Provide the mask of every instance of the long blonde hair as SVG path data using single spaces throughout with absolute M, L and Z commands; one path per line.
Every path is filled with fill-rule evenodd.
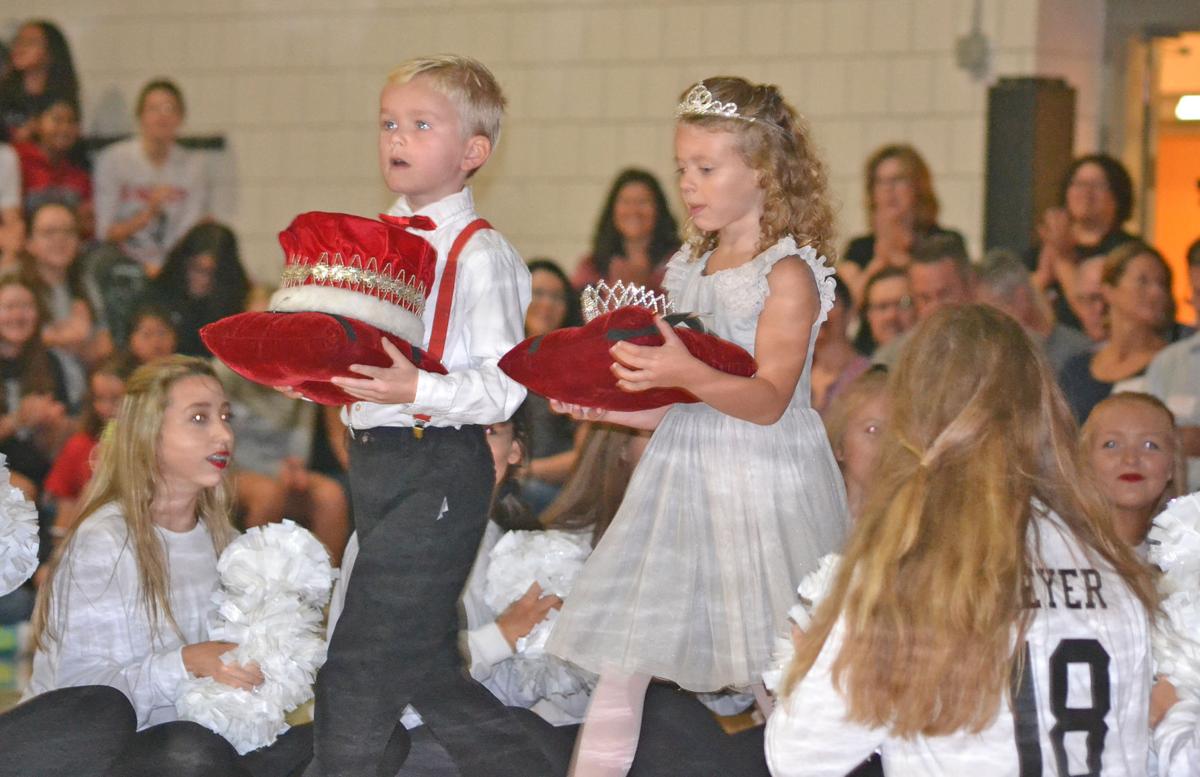
M 806 123 L 784 99 L 776 86 L 764 84 L 755 85 L 739 77 L 714 77 L 701 81 L 716 101 L 736 103 L 740 119 L 711 115 L 683 115 L 678 121 L 712 130 L 733 132 L 737 140 L 739 150 L 747 164 L 758 172 L 760 186 L 765 193 L 760 229 L 759 251 L 764 250 L 790 234 L 800 246 L 808 245 L 832 261 L 836 255 L 833 239 L 833 214 L 828 195 L 826 166 L 818 155 Z M 696 256 L 717 246 L 717 233 L 699 231 L 689 219 L 685 227 L 685 238 Z M 694 85 L 684 92 L 685 97 Z
M 98 445 L 95 472 L 82 495 L 79 516 L 52 560 L 51 574 L 39 592 L 33 622 L 35 645 L 45 649 L 47 638 L 56 638 L 49 615 L 57 569 L 71 552 L 74 538 L 80 526 L 106 504 L 115 503 L 120 507 L 137 563 L 142 602 L 153 635 L 163 621 L 179 634 L 170 603 L 170 584 L 164 547 L 152 521 L 151 503 L 162 481 L 158 460 L 159 440 L 171 387 L 187 377 L 205 377 L 218 380 L 212 368 L 205 360 L 184 356 L 171 356 L 151 362 L 135 371 L 129 379 L 118 416 L 106 428 Z M 229 521 L 231 498 L 228 482 L 223 478 L 219 486 L 202 490 L 197 501 L 197 517 L 205 523 L 218 555 L 236 534 Z
M 1026 543 L 1034 497 L 1056 512 L 1087 553 L 1108 563 L 1152 614 L 1158 600 L 1149 574 L 1115 535 L 1109 514 L 1077 452 L 1075 423 L 1043 357 L 1013 318 L 981 304 L 941 310 L 917 329 L 889 383 L 892 417 L 883 440 L 878 475 L 850 538 L 832 592 L 820 606 L 786 679 L 786 693 L 810 670 L 839 617 L 844 622 L 845 638 L 833 668 L 833 679 L 847 699 L 851 720 L 886 728 L 899 737 L 946 735 L 963 729 L 978 732 L 991 722 L 1008 689 L 1024 634 L 1033 616 L 1023 593 L 1032 585 L 1037 552 Z

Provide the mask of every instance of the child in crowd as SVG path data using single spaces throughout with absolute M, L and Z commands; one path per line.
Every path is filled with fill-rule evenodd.
M 941 309 L 916 330 L 888 386 L 892 410 L 873 487 L 826 594 L 798 648 L 766 735 L 768 761 L 775 777 L 841 776 L 879 746 L 888 777 L 1086 773 L 1106 777 L 1146 774 L 1150 680 L 1149 614 L 1158 606 L 1153 579 L 1113 529 L 1109 508 L 1089 484 L 1069 409 L 1041 353 L 1015 320 L 982 304 Z
M 44 202 L 59 202 L 69 206 L 75 211 L 82 225 L 81 235 L 91 236 L 93 224 L 92 184 L 90 174 L 70 157 L 80 137 L 80 123 L 78 105 L 64 95 L 54 99 L 41 108 L 34 121 L 34 141 L 14 144 L 14 149 L 20 158 L 24 208 L 28 214 Z
M 78 501 L 93 472 L 93 454 L 105 427 L 116 415 L 123 397 L 129 369 L 120 359 L 112 358 L 96 368 L 88 378 L 88 391 L 85 395 L 79 430 L 67 440 L 54 462 L 45 482 L 45 494 L 54 499 L 56 507 L 55 525 L 60 536 L 73 524 L 78 512 Z
M 234 446 L 226 397 L 210 366 L 202 360 L 176 356 L 140 369 L 131 376 L 119 415 L 101 442 L 94 476 L 84 494 L 78 521 L 71 527 L 53 564 L 50 581 L 41 588 L 33 626 L 37 648 L 26 698 L 75 685 L 109 685 L 125 693 L 134 707 L 138 732 L 114 763 L 113 775 L 185 774 L 210 775 L 288 774 L 307 758 L 307 727 L 295 728 L 270 747 L 241 758 L 222 737 L 194 723 L 177 720 L 176 698 L 188 676 L 209 677 L 236 688 L 251 689 L 264 681 L 259 667 L 225 662 L 220 656 L 237 645 L 206 640 L 220 551 L 233 539 L 226 472 Z
M 844 392 L 835 399 L 824 416 L 825 426 L 835 458 L 839 464 L 845 481 L 850 517 L 855 518 L 862 513 L 868 487 L 874 482 L 881 442 L 888 416 L 887 390 L 887 370 L 880 366 L 875 366 L 849 384 Z
M 655 430 L 619 510 L 571 592 L 548 643 L 548 651 L 601 675 L 578 743 L 574 775 L 625 775 L 637 747 L 643 698 L 652 676 L 668 679 L 691 691 L 753 688 L 764 709 L 770 709 L 760 677 L 769 666 L 774 639 L 799 582 L 825 554 L 841 546 L 847 521 L 844 487 L 820 419 L 809 403 L 812 346 L 833 302 L 832 270 L 821 256 L 830 250 L 832 222 L 823 163 L 817 158 L 805 126 L 775 87 L 718 77 L 693 86 L 678 107 L 675 146 L 681 194 L 691 216 L 685 248 L 668 263 L 664 284 L 677 311 L 699 312 L 711 331 L 753 352 L 759 369 L 752 379 L 712 370 L 690 354 L 667 324 L 659 322 L 665 345 L 648 348 L 620 342 L 612 348 L 618 385 L 629 392 L 655 387 L 684 387 L 702 401 L 637 412 L 609 412 L 560 405 L 579 417 Z
M 1081 450 L 1092 471 L 1101 494 L 1108 499 L 1114 511 L 1115 530 L 1120 539 L 1144 555 L 1144 542 L 1152 521 L 1170 499 L 1187 492 L 1186 460 L 1172 413 L 1161 401 L 1151 395 L 1135 392 L 1121 392 L 1104 399 L 1093 408 L 1081 430 Z
M 128 339 L 119 356 L 130 363 L 132 369 L 176 352 L 177 336 L 169 311 L 155 304 L 142 304 L 131 315 Z
M 350 430 L 350 481 L 359 548 L 342 613 L 317 680 L 314 759 L 306 774 L 326 776 L 374 774 L 386 751 L 402 752 L 408 736 L 396 721 L 411 702 L 463 775 L 527 775 L 547 773 L 549 767 L 537 746 L 522 734 L 519 723 L 486 689 L 464 676 L 457 641 L 459 626 L 458 601 L 485 528 L 495 478 L 483 427 L 509 418 L 525 397 L 524 390 L 500 371 L 496 362 L 522 338 L 524 313 L 530 298 L 529 272 L 512 246 L 477 217 L 467 180 L 485 163 L 498 139 L 504 100 L 495 79 L 483 65 L 466 57 L 443 56 L 409 60 L 391 73 L 380 98 L 379 153 L 387 188 L 401 196 L 389 214 L 411 220 L 411 230 L 433 244 L 438 256 L 434 282 L 424 312 L 424 347 L 450 371 L 446 376 L 420 372 L 388 343 L 392 367 L 351 366 L 360 377 L 334 378 L 334 382 L 358 400 L 342 411 Z

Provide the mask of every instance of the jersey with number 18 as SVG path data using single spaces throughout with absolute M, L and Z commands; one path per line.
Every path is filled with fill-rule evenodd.
M 964 777 L 1142 777 L 1146 775 L 1149 743 L 1148 704 L 1151 680 L 1149 625 L 1146 611 L 1120 577 L 1099 558 L 1091 558 L 1053 513 L 1035 518 L 1030 529 L 1031 556 L 1037 559 L 1033 583 L 1025 598 L 1035 614 L 1022 646 L 1025 669 L 1016 679 L 1012 699 L 1002 701 L 994 721 L 981 732 L 904 740 L 890 736 L 886 729 L 867 727 L 847 721 L 845 700 L 832 683 L 830 671 L 843 639 L 842 623 L 837 623 L 811 671 L 779 705 L 768 723 L 766 751 L 774 777 L 841 777 L 878 748 L 888 777 Z

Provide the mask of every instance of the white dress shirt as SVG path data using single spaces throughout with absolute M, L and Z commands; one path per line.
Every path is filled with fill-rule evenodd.
M 353 430 L 387 426 L 412 427 L 416 413 L 432 416 L 428 426 L 457 427 L 467 424 L 483 425 L 505 421 L 513 414 L 526 395 L 525 388 L 504 374 L 497 365 L 500 358 L 524 338 L 524 316 L 531 297 L 530 274 L 516 250 L 495 230 L 480 230 L 469 241 L 460 254 L 442 364 L 449 370 L 447 376 L 420 371 L 414 403 L 389 405 L 358 401 L 343 409 L 342 418 Z M 437 252 L 436 275 L 426 303 L 423 319 L 425 334 L 421 347 L 428 348 L 444 266 L 456 237 L 477 216 L 469 187 L 417 211 L 435 221 L 434 231 L 409 230 L 429 241 Z M 396 216 L 415 215 L 402 196 L 388 212 Z
M 111 502 L 83 521 L 66 551 L 55 575 L 49 620 L 54 633 L 47 636 L 47 647 L 34 654 L 32 676 L 24 698 L 61 688 L 88 685 L 108 685 L 125 693 L 135 710 L 139 729 L 178 719 L 175 706 L 181 682 L 188 677 L 181 654 L 184 645 L 206 641 L 213 594 L 218 583 L 217 557 L 210 534 L 202 521 L 191 531 L 179 533 L 157 528 L 166 552 L 172 612 L 182 635 L 163 622 L 154 637 L 143 605 L 136 558 L 119 505 Z

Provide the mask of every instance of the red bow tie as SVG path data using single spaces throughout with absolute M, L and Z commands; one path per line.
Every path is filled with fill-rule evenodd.
M 387 214 L 380 214 L 380 219 L 385 222 L 397 226 L 417 229 L 425 231 L 433 231 L 436 227 L 435 223 L 431 218 L 422 215 L 406 216 L 395 216 Z

